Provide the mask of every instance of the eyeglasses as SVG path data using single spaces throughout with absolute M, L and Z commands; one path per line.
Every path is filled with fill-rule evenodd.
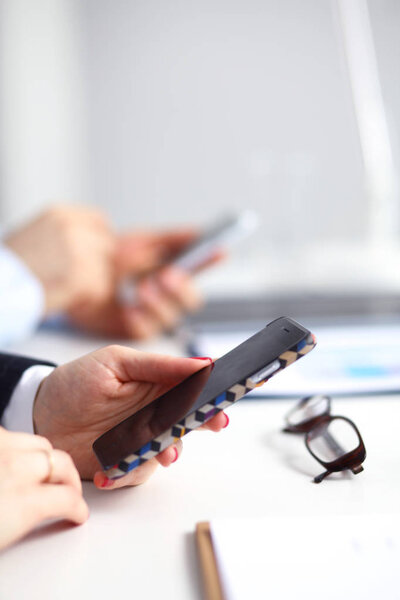
M 331 416 L 331 398 L 323 395 L 318 395 L 305 398 L 298 403 L 286 416 L 286 426 L 282 431 L 290 433 L 306 433 L 305 444 L 311 455 L 327 470 L 315 477 L 313 481 L 318 484 L 327 476 L 334 472 L 340 472 L 348 469 L 357 474 L 364 470 L 362 464 L 366 457 L 366 450 L 359 431 L 354 423 L 348 418 L 341 416 Z

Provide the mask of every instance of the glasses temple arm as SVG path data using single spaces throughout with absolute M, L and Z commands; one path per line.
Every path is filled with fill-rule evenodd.
M 313 479 L 313 482 L 316 483 L 321 483 L 325 477 L 326 477 L 331 474 L 331 471 L 328 470 L 317 476 Z

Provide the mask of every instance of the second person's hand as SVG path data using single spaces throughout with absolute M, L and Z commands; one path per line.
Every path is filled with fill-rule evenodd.
M 35 219 L 9 235 L 5 240 L 6 245 L 16 253 L 42 284 L 44 292 L 46 314 L 68 310 L 77 304 L 86 303 L 90 305 L 105 304 L 113 294 L 115 278 L 114 267 L 114 259 L 116 248 L 116 239 L 105 217 L 98 210 L 81 207 L 59 205 L 45 211 Z
M 69 455 L 59 450 L 54 450 L 48 440 L 37 435 L 10 432 L 0 427 L 0 510 L 2 517 L 0 531 L 0 550 L 21 538 L 38 525 L 47 519 L 62 518 L 78 524 L 83 523 L 89 517 L 88 508 L 82 496 L 82 486 L 77 471 Z
M 204 303 L 191 275 L 173 266 L 167 266 L 170 259 L 195 239 L 196 233 L 192 230 L 182 229 L 166 232 L 139 232 L 122 235 L 118 238 L 115 256 L 115 285 L 113 295 L 105 301 L 82 301 L 69 309 L 68 314 L 72 323 L 84 329 L 103 335 L 134 339 L 147 339 L 159 333 L 173 329 L 185 314 L 197 311 Z M 135 279 L 135 294 L 131 302 L 121 302 L 118 291 L 125 278 Z

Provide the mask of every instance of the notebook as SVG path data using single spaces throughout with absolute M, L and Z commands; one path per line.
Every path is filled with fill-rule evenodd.
M 207 600 L 301 600 L 336 600 L 341 597 L 353 600 L 400 600 L 400 517 L 387 515 L 335 516 L 321 517 L 268 517 L 256 519 L 218 519 L 209 523 L 197 524 L 196 535 Z

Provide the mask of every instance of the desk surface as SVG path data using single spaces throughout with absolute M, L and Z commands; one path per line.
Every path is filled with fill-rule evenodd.
M 57 523 L 40 529 L 0 556 L 0 599 L 57 600 L 75 598 L 106 598 L 126 595 L 133 598 L 173 598 L 177 600 L 201 600 L 202 590 L 197 561 L 194 535 L 195 523 L 223 516 L 370 514 L 400 514 L 400 446 L 397 441 L 400 418 L 400 395 L 358 398 L 341 398 L 333 401 L 333 412 L 353 418 L 363 435 L 368 454 L 364 472 L 356 476 L 350 474 L 333 476 L 318 486 L 311 483 L 312 476 L 320 472 L 320 466 L 308 455 L 301 438 L 281 433 L 282 420 L 292 401 L 282 400 L 244 400 L 230 409 L 231 426 L 217 435 L 209 432 L 196 432 L 184 438 L 184 452 L 179 461 L 167 469 L 160 468 L 148 483 L 139 487 L 108 492 L 96 490 L 90 482 L 83 485 L 91 514 L 89 521 L 79 528 Z M 46 347 L 53 350 L 50 341 L 42 331 L 25 347 L 27 352 L 43 354 Z M 64 339 L 64 354 L 67 359 L 90 349 L 88 340 L 82 343 L 70 339 L 70 347 Z M 174 351 L 171 341 L 165 340 L 155 345 L 163 351 Z M 57 353 L 52 358 L 62 360 Z

